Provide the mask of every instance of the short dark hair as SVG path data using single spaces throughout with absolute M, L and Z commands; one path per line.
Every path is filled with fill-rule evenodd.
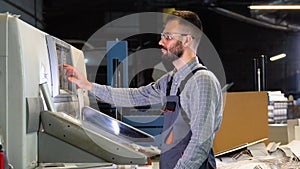
M 187 33 L 191 35 L 193 38 L 194 39 L 190 47 L 196 51 L 200 43 L 201 38 L 203 34 L 202 22 L 197 14 L 191 11 L 176 10 L 167 16 L 166 22 L 173 21 L 178 21 L 180 25 L 184 26 L 185 31 L 189 31 Z
M 202 23 L 198 15 L 195 13 L 191 11 L 177 10 L 176 10 L 172 12 L 171 15 L 168 16 L 167 21 L 176 19 L 177 16 L 178 17 L 182 18 L 191 23 L 201 30 L 202 32 L 203 30 Z M 175 15 L 176 17 L 174 17 Z

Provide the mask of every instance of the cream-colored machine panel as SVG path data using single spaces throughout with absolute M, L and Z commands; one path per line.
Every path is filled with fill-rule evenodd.
M 4 123 L 1 121 L 1 127 L 3 131 L 4 139 L 4 147 L 6 148 L 8 157 L 10 159 L 14 159 L 15 163 L 15 168 L 34 168 L 37 164 L 37 133 L 26 133 L 26 113 L 25 100 L 26 96 L 24 68 L 22 62 L 22 56 L 27 55 L 22 52 L 22 41 L 19 30 L 22 29 L 27 29 L 27 24 L 26 24 L 15 17 L 7 14 L 0 15 L 0 24 L 2 28 L 7 26 L 7 29 L 4 36 L 7 40 L 1 45 L 7 46 L 4 53 L 7 53 L 6 59 L 4 59 L 7 67 L 2 69 L 5 69 L 1 76 L 4 76 L 6 80 L 6 86 L 1 93 L 7 93 L 1 99 L 5 104 L 6 109 L 1 113 L 1 118 L 4 117 L 5 121 Z M 36 96 L 39 94 L 37 92 Z
M 7 24 L 0 24 L 0 97 L 1 95 L 0 102 L 0 135 L 1 135 L 5 136 L 7 132 L 5 127 L 6 125 L 6 113 L 5 113 L 7 110 L 7 89 L 6 91 L 7 85 L 7 77 L 5 72 L 7 72 L 7 36 L 6 32 L 8 31 Z M 7 17 L 3 16 L 0 16 L 0 23 L 7 23 Z
M 80 89 L 66 79 L 64 70 L 61 64 L 70 64 L 74 66 L 82 73 L 86 76 L 86 71 L 83 52 L 77 49 L 63 41 L 45 33 L 22 21 L 17 17 L 7 14 L 0 14 L 0 129 L 0 134 L 4 139 L 4 147 L 6 150 L 9 162 L 17 169 L 31 169 L 42 165 L 39 163 L 58 162 L 78 162 L 78 157 L 71 158 L 79 155 L 72 152 L 78 152 L 85 163 L 92 162 L 120 164 L 143 164 L 147 163 L 147 156 L 128 146 L 132 142 L 123 137 L 116 135 L 110 137 L 107 131 L 102 130 L 100 125 L 92 125 L 88 120 L 83 121 L 83 114 L 85 109 L 93 112 L 93 118 L 96 114 L 101 123 L 100 117 L 108 119 L 96 110 L 89 109 L 88 91 Z M 58 147 L 64 155 L 69 155 L 66 160 L 63 155 L 48 155 L 50 151 Z M 129 126 L 125 126 L 137 133 L 146 134 Z M 153 137 L 147 134 L 146 137 L 153 141 Z M 94 131 L 87 127 L 94 126 Z M 43 123 L 41 126 L 40 115 Z M 51 139 L 51 144 L 48 144 Z M 64 149 L 64 146 L 69 148 Z

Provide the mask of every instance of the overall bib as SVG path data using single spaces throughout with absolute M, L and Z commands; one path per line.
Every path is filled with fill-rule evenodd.
M 171 86 L 172 86 L 173 77 L 170 78 L 172 79 L 168 82 L 166 92 L 166 96 L 164 99 L 164 106 L 162 110 L 164 113 L 164 121 L 163 128 L 162 143 L 160 159 L 160 169 L 173 169 L 176 165 L 178 160 L 180 159 L 190 140 L 192 135 L 189 124 L 189 120 L 187 117 L 185 112 L 181 111 L 180 100 L 180 93 L 189 78 L 191 78 L 194 73 L 199 70 L 205 70 L 207 69 L 202 67 L 196 69 L 186 76 L 186 77 L 181 83 L 176 95 L 170 95 Z M 216 167 L 214 155 L 212 149 L 211 149 L 207 158 L 199 169 L 212 169 Z

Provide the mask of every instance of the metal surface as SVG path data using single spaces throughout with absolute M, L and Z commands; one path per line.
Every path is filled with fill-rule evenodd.
M 28 123 L 26 109 L 26 98 L 39 98 L 39 90 L 38 86 L 40 82 L 40 75 L 42 65 L 46 67 L 48 59 L 44 36 L 44 33 L 23 22 L 16 17 L 8 14 L 0 14 L 0 47 L 1 46 L 0 73 L 1 86 L 0 89 L 1 96 L 0 103 L 0 125 L 3 131 L 4 145 L 3 145 L 6 150 L 8 158 L 15 168 L 34 168 L 37 164 L 37 132 L 31 132 L 32 130 L 27 130 Z
M 57 110 L 55 109 L 53 101 L 49 90 L 48 85 L 47 83 L 42 83 L 44 84 L 40 84 L 40 88 L 42 92 L 43 96 L 44 99 L 47 107 L 49 111 L 53 111 L 53 112 Z
M 39 144 L 38 155 L 39 163 L 101 163 L 106 162 L 106 161 L 91 154 L 82 149 L 79 148 L 59 139 L 48 134 L 44 132 L 39 132 L 38 136 L 39 134 L 38 140 Z
M 26 132 L 28 133 L 37 132 L 39 128 L 40 123 L 39 119 L 40 111 L 42 111 L 41 97 L 35 97 L 33 98 L 26 98 Z
M 116 169 L 117 167 L 116 165 L 109 163 L 43 163 L 38 167 L 35 169 L 89 169 L 87 168 L 94 169 Z
M 102 136 L 111 134 L 98 128 L 97 133 L 89 128 L 87 123 L 83 126 L 81 122 L 63 113 L 57 112 L 56 113 L 50 112 L 42 112 L 41 115 L 42 123 L 44 127 L 46 133 L 66 142 L 82 149 L 88 152 L 109 162 L 117 164 L 143 164 L 147 163 L 147 157 L 143 154 L 136 151 L 130 148 L 125 141 L 122 144 L 118 142 L 111 139 L 115 138 L 112 134 L 110 138 Z M 104 132 L 100 134 L 99 132 Z
M 62 76 L 65 70 L 59 68 L 59 63 L 56 59 L 64 59 L 70 61 L 62 63 L 71 63 L 86 77 L 86 70 L 82 51 L 77 49 L 66 43 L 48 35 L 41 31 L 22 21 L 18 17 L 8 14 L 0 14 L 0 112 L 0 132 L 3 137 L 3 146 L 6 150 L 9 161 L 16 169 L 31 169 L 35 168 L 42 162 L 64 162 L 68 160 L 76 160 L 75 163 L 83 159 L 86 163 L 97 162 L 109 162 L 119 164 L 143 164 L 147 163 L 147 156 L 135 150 L 128 145 L 130 142 L 106 132 L 88 123 L 84 125 L 75 118 L 80 118 L 80 108 L 89 105 L 88 94 L 87 90 L 78 91 L 73 83 L 63 80 Z M 45 133 L 41 134 L 38 131 L 41 110 L 63 111 L 64 112 L 64 113 L 45 111 L 41 113 L 41 117 Z M 57 154 L 54 150 L 60 150 L 61 152 Z M 60 48 L 62 46 L 66 47 L 67 50 Z M 62 49 L 59 53 L 56 48 Z M 46 37 L 51 40 L 46 41 Z

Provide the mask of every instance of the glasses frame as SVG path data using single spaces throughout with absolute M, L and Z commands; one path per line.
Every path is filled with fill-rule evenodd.
M 194 37 L 189 34 L 174 33 L 164 32 L 166 33 L 161 33 L 161 39 L 165 39 L 169 41 L 170 40 L 174 39 L 174 37 L 180 37 L 191 36 L 192 38 Z

